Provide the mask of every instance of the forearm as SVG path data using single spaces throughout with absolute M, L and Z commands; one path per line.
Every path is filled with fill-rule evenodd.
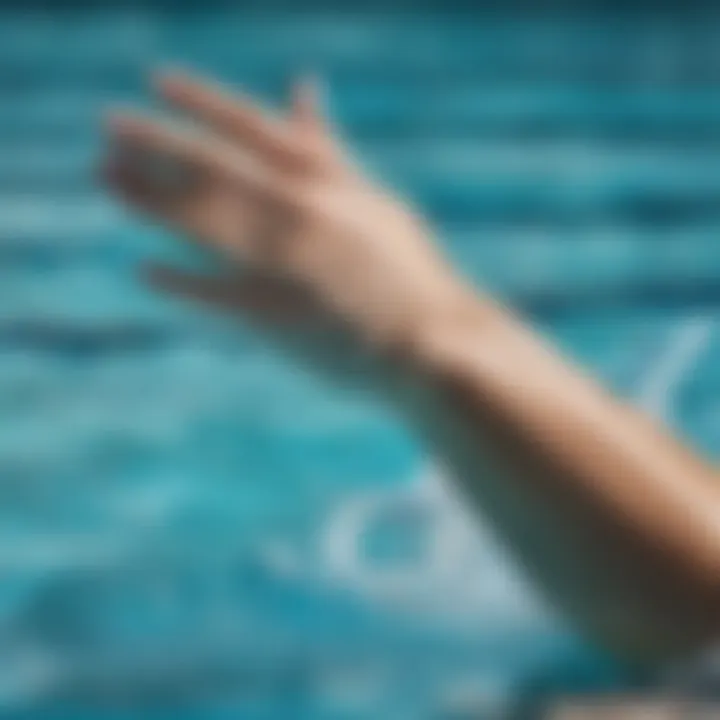
M 621 403 L 565 361 L 506 311 L 477 300 L 469 310 L 449 321 L 421 326 L 400 356 L 407 392 L 401 401 L 404 411 L 453 471 L 465 496 L 483 513 L 552 600 L 580 623 L 596 640 L 631 660 L 650 661 L 693 651 L 720 629 L 720 493 L 715 472 L 654 424 Z

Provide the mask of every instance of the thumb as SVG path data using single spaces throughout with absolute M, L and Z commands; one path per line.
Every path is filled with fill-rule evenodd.
M 322 97 L 323 93 L 320 81 L 316 76 L 306 75 L 294 83 L 292 94 L 291 119 L 296 128 L 311 136 L 320 137 L 329 135 L 329 130 L 327 126 L 322 108 Z
M 289 122 L 292 130 L 300 134 L 304 142 L 315 149 L 320 157 L 328 161 L 335 167 L 348 167 L 346 156 L 337 134 L 325 111 L 325 97 L 324 84 L 316 76 L 306 75 L 295 82 L 293 86 Z

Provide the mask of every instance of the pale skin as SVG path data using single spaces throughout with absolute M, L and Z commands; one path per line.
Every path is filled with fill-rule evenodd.
M 105 172 L 109 186 L 132 207 L 212 250 L 222 261 L 217 273 L 197 274 L 165 266 L 151 268 L 146 276 L 155 288 L 242 314 L 277 339 L 318 346 L 317 358 L 333 343 L 370 358 L 379 369 L 377 387 L 452 471 L 458 490 L 491 524 L 541 590 L 592 640 L 628 662 L 650 667 L 693 656 L 720 640 L 720 489 L 716 471 L 657 425 L 616 399 L 550 347 L 509 310 L 470 286 L 447 262 L 435 244 L 432 233 L 415 212 L 366 177 L 352 162 L 319 110 L 316 88 L 309 82 L 297 84 L 288 116 L 273 114 L 246 98 L 184 75 L 164 73 L 153 82 L 164 101 L 195 120 L 193 131 L 133 112 L 113 112 L 107 122 L 109 146 Z M 195 170 L 184 188 L 161 187 L 134 163 L 128 149 L 172 157 Z

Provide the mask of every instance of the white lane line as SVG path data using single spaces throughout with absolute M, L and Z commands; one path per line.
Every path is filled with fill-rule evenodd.
M 698 359 L 707 346 L 716 322 L 710 317 L 695 317 L 684 322 L 672 333 L 665 352 L 660 354 L 659 358 L 641 384 L 637 397 L 640 407 L 651 414 L 669 422 L 673 420 L 674 400 L 678 389 L 683 380 L 696 364 Z

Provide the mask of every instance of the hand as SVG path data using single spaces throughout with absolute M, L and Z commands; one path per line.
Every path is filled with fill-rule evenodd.
M 110 151 L 105 172 L 111 186 L 131 205 L 221 254 L 229 263 L 228 271 L 215 275 L 198 275 L 163 266 L 152 268 L 148 276 L 156 287 L 230 309 L 240 309 L 262 324 L 320 327 L 338 323 L 357 339 L 374 349 L 401 344 L 427 322 L 442 323 L 467 305 L 471 295 L 430 243 L 428 229 L 401 203 L 370 182 L 350 162 L 318 111 L 317 91 L 307 82 L 296 85 L 290 117 L 275 117 L 244 98 L 237 98 L 185 76 L 165 75 L 155 84 L 162 98 L 200 123 L 191 130 L 131 113 L 115 113 L 109 120 Z M 137 158 L 171 161 L 176 172 L 172 183 Z

